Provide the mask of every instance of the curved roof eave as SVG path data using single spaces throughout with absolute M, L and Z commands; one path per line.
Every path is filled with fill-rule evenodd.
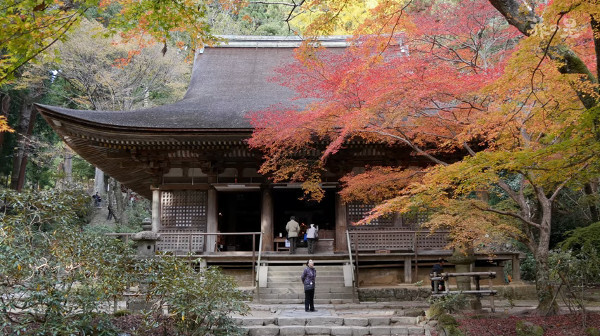
M 249 126 L 234 128 L 221 128 L 217 127 L 209 128 L 185 127 L 155 127 L 128 125 L 120 125 L 108 122 L 102 122 L 89 118 L 82 117 L 81 114 L 96 114 L 96 119 L 100 119 L 110 114 L 143 112 L 145 110 L 139 110 L 127 112 L 117 111 L 74 110 L 55 106 L 40 104 L 34 104 L 54 129 L 61 126 L 61 122 L 68 122 L 99 130 L 109 130 L 111 131 L 143 134 L 188 133 L 251 133 L 255 129 Z M 170 105 L 165 105 L 161 108 L 168 109 Z

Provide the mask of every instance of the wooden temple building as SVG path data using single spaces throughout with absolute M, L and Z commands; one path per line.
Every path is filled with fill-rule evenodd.
M 246 116 L 247 112 L 263 110 L 273 106 L 302 106 L 306 102 L 294 99 L 295 93 L 271 80 L 275 69 L 293 61 L 293 52 L 300 42 L 296 37 L 229 37 L 229 43 L 199 51 L 195 58 L 190 85 L 183 99 L 173 104 L 130 111 L 85 111 L 42 105 L 37 106 L 44 118 L 75 152 L 140 195 L 152 200 L 152 230 L 162 235 L 156 250 L 203 255 L 209 261 L 228 257 L 238 260 L 261 247 L 264 260 L 277 257 L 281 261 L 295 256 L 288 255 L 285 246 L 285 225 L 293 214 L 301 223 L 318 225 L 320 237 L 315 258 L 347 260 L 349 248 L 360 257 L 362 263 L 384 268 L 388 265 L 398 268 L 400 282 L 415 282 L 415 262 L 423 263 L 423 269 L 427 274 L 432 261 L 451 252 L 446 250 L 447 234 L 419 231 L 420 214 L 378 220 L 367 226 L 356 227 L 353 223 L 362 218 L 373 206 L 366 204 L 345 204 L 337 194 L 339 178 L 351 171 L 361 171 L 367 165 L 424 166 L 426 162 L 408 148 L 350 144 L 328 161 L 328 171 L 322 182 L 327 196 L 319 203 L 298 200 L 302 193 L 298 183 L 272 183 L 258 172 L 263 154 L 248 148 L 246 142 L 253 130 Z M 328 37 L 321 41 L 326 48 L 347 48 L 345 38 Z M 514 255 L 496 253 L 496 260 L 514 260 Z M 253 233 L 262 233 L 261 243 Z

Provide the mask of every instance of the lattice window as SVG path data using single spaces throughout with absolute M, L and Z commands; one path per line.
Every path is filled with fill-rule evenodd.
M 421 211 L 413 211 L 408 213 L 402 214 L 402 226 L 405 227 L 411 228 L 415 230 L 419 229 L 423 223 L 427 221 L 428 219 L 429 214 L 427 212 Z
M 199 190 L 183 190 L 179 191 L 161 191 L 161 227 L 166 228 L 191 229 L 204 232 L 206 231 L 207 215 L 207 192 Z
M 348 226 L 355 226 L 354 222 L 355 223 L 366 217 L 368 214 L 375 206 L 370 204 L 353 203 L 349 203 L 347 206 L 347 210 Z M 385 217 L 381 217 L 374 220 L 367 224 L 369 226 L 394 226 L 394 221 L 392 216 L 387 216 Z

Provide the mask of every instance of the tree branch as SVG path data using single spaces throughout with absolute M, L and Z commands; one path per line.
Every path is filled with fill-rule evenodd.
M 491 212 L 519 219 L 520 220 L 528 225 L 541 229 L 541 225 L 525 218 L 525 217 L 516 213 L 506 211 L 502 211 L 490 208 L 484 208 L 477 206 L 479 205 L 473 205 L 478 209 L 484 211 Z

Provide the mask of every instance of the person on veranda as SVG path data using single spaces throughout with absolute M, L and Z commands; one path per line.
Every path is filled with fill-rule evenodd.
M 298 222 L 296 220 L 295 216 L 291 216 L 290 220 L 286 225 L 287 236 L 290 243 L 290 254 L 295 254 L 296 251 L 297 241 L 300 229 Z

